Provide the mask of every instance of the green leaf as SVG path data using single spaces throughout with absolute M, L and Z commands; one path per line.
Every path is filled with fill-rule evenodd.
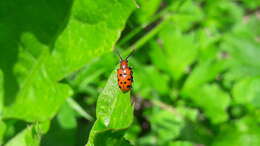
M 193 95 L 193 91 L 196 90 L 197 90 L 206 83 L 212 81 L 216 79 L 217 75 L 224 71 L 229 67 L 229 63 L 225 60 L 219 60 L 211 58 L 211 59 L 201 62 L 196 67 L 191 73 L 191 74 L 185 82 L 183 87 L 181 91 L 181 93 L 184 97 L 191 96 Z
M 186 31 L 190 29 L 194 24 L 195 23 L 197 23 L 203 19 L 203 15 L 201 8 L 198 3 L 195 2 L 191 0 L 187 0 L 183 1 L 173 1 L 173 3 L 171 6 L 173 10 L 172 15 L 173 16 L 172 19 L 173 22 L 176 30 L 176 28 L 179 30 Z M 179 6 L 179 9 L 177 13 L 176 10 L 178 8 Z
M 244 0 L 242 0 L 242 1 L 247 8 L 252 9 L 256 9 L 260 6 L 260 2 L 258 1 Z
M 128 141 L 123 138 L 124 132 L 124 130 L 114 130 L 108 129 L 108 130 L 96 133 L 96 135 L 94 139 L 94 145 L 97 146 L 101 146 L 105 145 L 112 146 L 118 145 L 119 146 L 131 146 L 131 145 Z
M 138 134 L 139 134 L 141 130 L 141 127 L 138 123 L 136 119 L 131 126 L 130 125 L 129 130 L 128 128 L 124 137 L 133 144 L 136 145 L 136 141 L 139 139 Z
M 4 144 L 3 143 L 3 138 L 5 133 L 6 127 L 5 123 L 0 119 L 0 145 Z
M 115 54 L 111 52 L 112 53 L 106 53 L 90 62 L 81 69 L 80 71 L 68 78 L 69 84 L 75 89 L 80 91 L 77 92 L 84 92 L 89 84 L 97 83 L 100 80 L 99 76 L 105 73 L 109 75 L 109 74 L 113 69 L 114 65 L 118 63 L 118 60 L 119 62 L 117 55 L 115 58 Z
M 76 115 L 72 108 L 69 106 L 67 102 L 65 102 L 62 106 L 59 113 L 57 115 L 57 120 L 62 128 L 67 129 L 72 129 L 76 127 L 77 126 Z
M 118 39 L 123 28 L 126 20 L 132 11 L 135 7 L 134 1 L 130 0 L 109 1 L 101 0 L 94 1 L 88 0 L 74 1 L 70 18 L 66 28 L 57 40 L 53 50 L 51 58 L 47 64 L 47 65 L 51 65 L 54 67 L 49 68 L 49 72 L 55 72 L 55 74 L 52 74 L 54 79 L 60 79 L 72 71 L 75 71 L 94 58 L 112 50 L 115 43 Z M 54 68 L 59 67 L 59 72 Z
M 130 92 L 124 93 L 120 90 L 117 83 L 117 79 L 116 70 L 114 70 L 111 74 L 105 87 L 101 94 L 99 95 L 97 103 L 96 113 L 97 119 L 94 125 L 91 130 L 91 131 L 87 145 L 89 146 L 96 145 L 109 145 L 118 144 L 122 142 L 122 138 L 123 134 L 119 134 L 122 136 L 119 136 L 117 131 L 120 130 L 119 131 L 123 130 L 127 128 L 131 125 L 133 118 L 133 107 L 131 103 L 130 96 Z M 96 139 L 107 139 L 105 140 L 99 141 Z
M 139 92 L 144 98 L 149 97 L 147 98 L 151 97 L 149 95 L 154 91 L 160 94 L 167 94 L 169 91 L 170 90 L 168 86 L 169 82 L 169 76 L 165 75 L 167 74 L 162 73 L 153 66 L 144 66 L 140 64 L 139 65 L 135 64 L 134 67 L 135 68 L 134 75 L 134 81 L 136 80 L 138 82 L 134 82 L 134 87 L 134 91 Z M 149 78 L 149 80 L 146 79 Z M 160 81 L 160 82 L 157 81 L 161 80 Z
M 260 45 L 258 40 L 257 40 L 260 33 L 260 29 L 257 26 L 260 24 L 256 17 L 257 16 L 252 16 L 248 18 L 248 22 L 244 23 L 240 23 L 236 25 L 232 32 L 224 37 L 224 40 L 221 45 L 221 48 L 226 51 L 229 57 L 232 64 L 232 65 L 228 72 L 225 74 L 224 81 L 225 86 L 232 88 L 233 84 L 238 82 L 239 81 L 244 78 L 257 78 L 260 76 L 260 72 L 259 67 L 260 69 L 259 57 L 260 53 L 259 48 Z
M 253 106 L 257 108 L 260 108 L 260 78 L 246 78 L 242 79 L 235 84 L 232 91 L 232 94 L 234 98 L 235 103 L 242 104 L 246 104 L 249 106 Z
M 193 146 L 194 144 L 188 141 L 175 141 L 169 144 L 171 145 L 168 146 Z
M 39 135 L 37 135 L 36 131 L 34 126 L 28 126 L 28 127 L 24 129 L 24 130 L 19 133 L 13 138 L 9 141 L 8 142 L 5 146 L 38 146 L 40 143 L 40 139 Z
M 0 55 L 0 70 L 2 70 L 4 81 L 3 86 L 0 87 L 0 95 L 4 93 L 4 101 L 3 118 L 15 118 L 24 120 L 29 122 L 44 121 L 52 118 L 57 112 L 59 108 L 64 102 L 66 98 L 70 96 L 72 92 L 68 86 L 58 82 L 70 73 L 79 69 L 94 58 L 112 50 L 115 43 L 119 37 L 127 18 L 135 7 L 133 0 L 110 1 L 100 0 L 96 1 L 88 0 L 78 0 L 74 1 L 68 0 L 65 2 L 61 0 L 54 2 L 50 0 L 45 1 L 41 0 L 37 2 L 32 1 L 17 3 L 6 0 L 0 2 L 0 12 L 1 20 L 0 28 L 1 32 L 0 37 L 0 44 L 3 51 Z M 8 13 L 11 11 L 20 13 Z
M 199 45 L 198 47 L 199 51 L 198 55 L 199 55 L 198 59 L 201 61 L 206 61 L 211 58 L 213 58 L 218 54 L 220 49 L 218 49 L 220 48 L 215 46 L 217 42 L 221 39 L 221 32 L 220 34 L 217 30 L 208 28 L 202 28 L 204 29 L 199 29 L 196 33 L 197 42 Z
M 146 24 L 149 19 L 150 21 L 150 19 L 157 10 L 159 8 L 161 0 L 148 0 L 150 1 L 142 0 L 137 0 L 137 2 L 140 8 L 135 11 L 134 10 L 133 16 L 133 20 L 142 25 Z
M 214 139 L 212 146 L 222 146 L 226 145 L 233 146 L 256 146 L 260 145 L 260 129 L 258 123 L 256 122 L 254 117 L 246 117 L 242 119 L 234 122 L 228 125 L 227 124 L 223 126 L 221 130 L 218 134 Z
M 41 139 L 41 146 L 58 146 L 56 145 L 69 146 L 76 145 L 77 141 L 80 141 L 79 135 L 77 135 L 77 129 L 75 125 L 74 127 L 71 121 L 73 120 L 69 119 L 67 120 L 70 121 L 65 124 L 65 122 L 63 120 L 61 124 L 61 120 L 58 121 L 58 118 L 54 118 L 51 122 L 51 124 L 50 128 L 47 133 L 48 134 L 43 135 Z M 66 119 L 61 119 L 64 120 L 65 120 Z M 61 125 L 62 123 L 64 125 Z
M 50 127 L 51 123 L 50 119 L 49 121 L 47 121 L 39 123 L 38 122 L 34 124 L 35 128 L 37 133 L 42 134 L 46 134 L 48 131 Z
M 3 84 L 4 86 L 3 73 L 0 69 L 0 118 L 2 116 L 4 101 L 4 93 L 3 90 L 4 92 L 3 86 L 4 88 Z
M 215 84 L 209 85 L 206 84 L 206 85 L 201 86 L 193 90 L 193 94 L 191 95 L 190 95 L 192 100 L 195 104 L 203 109 L 203 111 L 207 117 L 211 120 L 211 122 L 215 124 L 223 122 L 227 120 L 228 119 L 227 108 L 228 107 L 230 103 L 230 99 L 229 95 L 225 92 L 221 90 L 219 86 Z
M 182 118 L 169 111 L 165 110 L 158 109 L 154 109 L 153 114 L 150 114 L 149 120 L 150 118 L 152 128 L 158 137 L 157 138 L 157 144 L 160 145 L 171 140 L 172 139 L 176 138 L 180 133 L 182 128 L 184 127 L 184 123 Z
M 54 116 L 65 99 L 67 97 L 72 93 L 68 86 L 58 83 L 50 78 L 44 63 L 49 57 L 49 52 L 48 48 L 41 43 L 37 41 L 34 35 L 29 33 L 25 33 L 21 38 L 21 42 L 24 47 L 28 45 L 33 45 L 29 48 L 21 48 L 21 51 L 19 52 L 18 61 L 14 67 L 15 78 L 19 87 L 16 92 L 17 92 L 15 97 L 9 97 L 5 94 L 3 116 L 5 118 L 16 118 L 21 119 L 32 122 L 35 121 L 44 121 Z M 38 52 L 38 56 L 32 55 L 33 51 Z M 4 91 L 9 92 L 8 89 Z
M 175 139 L 181 137 L 184 132 L 185 131 L 189 131 L 186 133 L 190 133 L 191 127 L 190 129 L 191 125 L 188 121 L 194 121 L 197 119 L 198 111 L 194 109 L 188 108 L 181 105 L 177 105 L 176 107 L 173 107 L 158 100 L 153 100 L 152 102 L 154 105 L 151 109 L 147 109 L 145 113 L 144 113 L 147 117 L 148 120 L 151 125 L 151 135 L 147 136 L 144 139 L 140 140 L 142 142 L 138 145 L 168 145 L 171 143 L 172 139 Z
M 161 32 L 159 37 L 162 42 L 163 49 L 153 51 L 154 54 L 150 54 L 152 55 L 155 62 L 159 62 L 158 60 L 163 57 L 157 58 L 156 57 L 156 52 L 160 52 L 160 55 L 164 54 L 164 59 L 166 64 L 164 64 L 165 69 L 172 74 L 173 78 L 176 80 L 180 79 L 180 78 L 185 72 L 189 66 L 190 65 L 195 61 L 197 54 L 198 51 L 197 46 L 195 43 L 195 35 L 191 33 L 192 34 L 185 34 L 180 31 L 176 29 L 172 23 L 170 23 L 164 27 Z M 157 47 L 153 48 L 156 49 L 160 49 Z
M 222 31 L 229 31 L 237 22 L 241 22 L 244 11 L 238 4 L 233 1 L 230 1 L 220 0 L 218 1 L 213 1 L 207 2 L 203 8 L 205 13 L 206 17 L 202 23 L 204 26 L 216 29 Z

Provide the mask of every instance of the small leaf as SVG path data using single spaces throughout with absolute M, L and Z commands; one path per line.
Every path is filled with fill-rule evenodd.
M 130 94 L 130 92 L 124 93 L 120 90 L 117 83 L 117 79 L 116 70 L 114 70 L 111 74 L 105 87 L 101 94 L 100 94 L 98 98 L 96 111 L 97 119 L 93 127 L 92 127 L 87 146 L 91 146 L 96 144 L 105 145 L 113 145 L 113 143 L 121 143 L 123 138 L 122 139 L 123 134 L 119 137 L 115 131 L 122 130 L 127 128 L 131 125 L 133 118 L 133 107 L 131 103 Z M 97 139 L 106 139 L 108 140 L 98 141 L 94 140 Z M 109 136 L 107 137 L 103 137 L 104 135 Z M 113 139 L 114 140 L 109 140 L 109 139 Z M 109 133 L 111 134 L 106 134 Z

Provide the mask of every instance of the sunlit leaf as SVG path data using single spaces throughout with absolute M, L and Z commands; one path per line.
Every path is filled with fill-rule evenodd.
M 1 31 L 0 37 L 2 49 L 0 57 L 0 69 L 2 70 L 4 79 L 3 89 L 0 93 L 4 93 L 4 103 L 3 118 L 16 118 L 25 120 L 30 122 L 47 120 L 53 117 L 64 102 L 66 98 L 70 96 L 72 92 L 68 86 L 57 82 L 72 72 L 77 70 L 94 58 L 112 50 L 115 43 L 118 38 L 127 18 L 135 7 L 134 1 L 130 0 L 113 1 L 113 2 L 101 0 L 95 1 L 88 0 L 66 1 L 31 1 L 20 4 L 5 0 L 0 2 L 1 16 L 3 16 L 0 27 Z M 19 11 L 19 13 L 8 13 L 11 11 Z
M 125 93 L 120 90 L 117 83 L 117 79 L 116 70 L 114 70 L 111 74 L 105 87 L 101 94 L 99 95 L 97 103 L 96 113 L 97 119 L 93 127 L 92 127 L 87 146 L 98 145 L 108 145 L 119 144 L 124 141 L 123 138 L 124 129 L 128 128 L 132 122 L 133 118 L 133 108 L 130 97 L 130 92 Z M 98 139 L 107 139 L 105 140 L 99 141 Z

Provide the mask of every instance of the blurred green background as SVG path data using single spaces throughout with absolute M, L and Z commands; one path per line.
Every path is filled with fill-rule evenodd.
M 256 0 L 136 0 L 136 4 L 129 0 L 113 1 L 98 0 L 94 1 L 86 0 L 74 2 L 69 0 L 64 1 L 47 1 L 36 2 L 14 2 L 2 1 L 0 7 L 0 99 L 4 100 L 0 107 L 0 144 L 14 145 L 71 146 L 84 146 L 88 141 L 88 137 L 95 118 L 97 98 L 104 88 L 111 73 L 118 66 L 119 58 L 113 50 L 118 50 L 123 56 L 127 56 L 131 49 L 136 49 L 134 55 L 129 58 L 129 63 L 133 70 L 134 81 L 131 96 L 134 107 L 134 119 L 132 125 L 125 131 L 124 138 L 134 145 L 150 146 L 260 146 L 260 1 Z M 33 56 L 39 60 L 47 60 L 42 63 L 29 58 Z M 36 96 L 43 96 L 41 101 L 36 101 Z M 61 50 L 68 46 L 72 46 L 70 50 Z M 85 48 L 93 51 L 81 53 Z M 24 88 L 31 90 L 19 92 Z M 88 22 L 88 26 L 83 25 Z M 49 102 L 49 98 L 54 101 Z

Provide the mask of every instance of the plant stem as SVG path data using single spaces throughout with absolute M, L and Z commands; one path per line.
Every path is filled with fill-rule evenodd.
M 131 51 L 135 50 L 141 47 L 149 40 L 156 35 L 167 22 L 168 21 L 170 17 L 167 15 L 161 22 L 150 31 L 147 33 L 141 38 L 137 41 L 131 46 L 129 48 L 130 52 Z
M 68 97 L 67 102 L 71 108 L 75 110 L 76 112 L 87 120 L 92 121 L 95 119 L 83 109 L 73 98 L 69 98 Z
M 145 24 L 138 26 L 132 31 L 129 33 L 117 44 L 118 48 L 121 48 L 122 45 L 126 43 L 133 38 L 136 34 L 140 33 L 140 31 L 141 31 L 148 26 L 162 17 L 169 15 L 173 12 L 178 13 L 181 7 L 185 2 L 187 0 L 181 0 L 183 1 L 179 2 L 178 7 L 177 5 L 176 9 L 177 10 L 171 11 L 172 6 L 169 6 L 165 8 L 155 15 L 151 17 L 150 18 Z
M 170 7 L 169 6 L 165 8 L 155 15 L 156 16 L 150 17 L 150 18 L 146 23 L 135 28 L 134 29 L 134 30 L 127 34 L 128 35 L 124 37 L 118 44 L 118 46 L 120 46 L 124 44 L 130 40 L 137 34 L 141 31 L 146 27 L 150 25 L 150 24 L 154 22 L 166 14 L 170 12 L 169 11 Z

